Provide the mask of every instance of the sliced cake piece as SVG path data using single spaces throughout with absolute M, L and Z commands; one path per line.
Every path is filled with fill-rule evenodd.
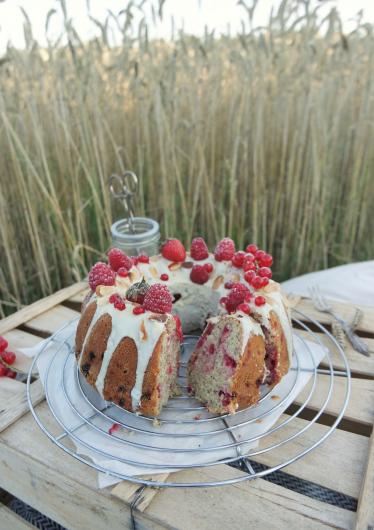
M 252 404 L 258 402 L 260 396 L 259 387 L 264 377 L 264 365 L 265 349 L 264 336 L 260 326 L 249 316 L 239 311 L 234 314 L 214 317 L 210 319 L 191 356 L 188 366 L 188 375 L 189 391 L 213 413 L 233 413 Z

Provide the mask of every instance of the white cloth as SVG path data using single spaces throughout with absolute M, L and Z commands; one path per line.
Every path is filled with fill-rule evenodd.
M 314 285 L 318 285 L 320 289 L 327 298 L 343 302 L 349 302 L 366 306 L 374 306 L 374 261 L 367 261 L 358 263 L 349 264 L 303 275 L 289 280 L 282 283 L 282 289 L 287 293 L 291 293 L 298 294 L 302 296 L 310 296 L 309 288 Z
M 155 427 L 152 422 L 114 407 L 110 411 L 113 422 L 120 421 L 136 428 L 158 433 L 184 433 L 184 438 L 171 436 L 163 437 L 132 431 L 122 428 L 109 437 L 107 432 L 112 423 L 98 414 L 94 419 L 94 424 L 105 433 L 84 425 L 73 432 L 79 439 L 73 440 L 79 454 L 89 456 L 97 465 L 113 472 L 133 476 L 176 471 L 180 469 L 181 464 L 199 464 L 237 456 L 234 447 L 203 452 L 199 449 L 221 446 L 233 442 L 227 431 L 207 436 L 192 437 L 187 435 L 196 432 L 197 427 L 201 432 L 222 430 L 222 422 L 220 418 L 207 422 L 175 425 L 170 423 Z M 53 341 L 44 341 L 36 347 L 23 349 L 23 353 L 31 357 L 39 353 L 45 347 L 37 360 L 37 366 L 45 389 L 48 394 L 49 404 L 53 409 L 58 421 L 66 428 L 73 429 L 83 422 L 73 410 L 69 402 L 74 405 L 85 418 L 93 414 L 91 407 L 82 394 L 77 383 L 76 361 L 71 348 L 75 335 L 76 321 L 54 334 Z M 308 382 L 312 374 L 313 364 L 318 365 L 327 352 L 323 346 L 302 339 L 295 335 L 294 342 L 296 355 L 294 359 L 293 368 L 271 392 L 269 396 L 256 406 L 226 418 L 230 426 L 258 417 L 260 413 L 272 412 L 261 419 L 235 429 L 235 435 L 239 441 L 258 436 L 268 431 Z M 161 415 L 170 419 L 195 419 L 196 412 L 173 413 L 169 410 Z M 99 487 L 103 488 L 121 480 L 106 473 L 99 473 Z M 99 409 L 106 404 L 95 391 L 84 382 L 87 393 Z M 169 451 L 163 452 L 135 447 L 134 442 L 140 444 L 150 444 L 154 447 L 168 447 Z M 258 440 L 241 445 L 241 449 L 244 454 L 258 445 Z M 85 446 L 86 444 L 114 456 L 113 458 L 100 454 Z M 179 448 L 188 449 L 199 448 L 198 452 L 174 452 Z M 160 467 L 141 467 L 142 461 Z M 120 458 L 136 462 L 136 465 L 120 461 Z M 126 440 L 128 444 L 118 442 L 117 436 L 122 440 Z M 173 465 L 172 469 L 165 468 L 164 465 Z

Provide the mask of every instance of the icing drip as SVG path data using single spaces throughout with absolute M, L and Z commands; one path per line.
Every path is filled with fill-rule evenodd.
M 138 355 L 135 384 L 131 392 L 132 403 L 132 407 L 134 411 L 139 408 L 145 371 L 154 349 L 162 333 L 165 329 L 165 325 L 161 322 L 148 318 L 153 313 L 145 313 L 142 315 L 135 315 L 132 313 L 133 305 L 127 301 L 126 310 L 118 311 L 110 302 L 102 303 L 103 299 L 95 299 L 98 303 L 95 313 L 86 335 L 82 349 L 84 351 L 88 338 L 96 322 L 105 314 L 111 315 L 112 321 L 112 329 L 107 342 L 107 347 L 104 353 L 101 367 L 95 385 L 98 392 L 103 397 L 105 378 L 107 370 L 114 352 L 121 341 L 125 337 L 132 339 L 136 344 Z M 141 330 L 143 321 L 145 334 Z M 78 363 L 81 364 L 82 354 Z

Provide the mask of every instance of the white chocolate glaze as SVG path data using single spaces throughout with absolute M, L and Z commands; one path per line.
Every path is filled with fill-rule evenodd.
M 132 339 L 135 343 L 137 348 L 138 358 L 135 383 L 131 393 L 132 403 L 132 407 L 135 412 L 139 408 L 143 384 L 144 374 L 155 347 L 161 335 L 165 329 L 165 324 L 157 320 L 152 319 L 153 313 L 148 312 L 138 315 L 134 315 L 132 311 L 134 306 L 131 302 L 126 302 L 126 310 L 120 311 L 114 307 L 114 305 L 109 303 L 108 296 L 101 298 L 95 295 L 92 300 L 97 301 L 97 307 L 86 335 L 82 350 L 84 351 L 86 343 L 95 324 L 103 315 L 107 314 L 111 316 L 112 322 L 112 329 L 108 339 L 100 370 L 97 377 L 95 387 L 103 398 L 104 384 L 107 371 L 114 352 L 121 341 L 125 337 Z M 145 333 L 140 329 L 143 321 Z M 81 363 L 82 355 L 81 355 L 79 363 Z

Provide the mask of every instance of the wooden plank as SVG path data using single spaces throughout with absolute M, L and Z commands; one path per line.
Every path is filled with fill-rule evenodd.
M 48 440 L 38 428 L 29 414 L 1 434 L 0 441 L 0 465 L 6 468 L 6 476 L 0 476 L 0 482 L 6 483 L 8 490 L 68 528 L 129 528 L 128 504 L 117 499 L 106 490 L 97 490 L 96 472 L 65 454 Z M 222 523 L 233 528 L 247 528 L 249 523 L 256 529 L 262 522 L 270 528 L 275 528 L 271 521 L 279 521 L 277 528 L 324 528 L 332 526 L 352 529 L 354 513 L 328 505 L 258 479 L 254 482 L 221 488 L 187 490 L 183 489 L 160 490 L 143 513 L 136 510 L 137 529 L 162 527 L 185 528 L 222 528 Z M 218 466 L 213 469 L 179 473 L 172 476 L 178 480 L 216 480 L 236 476 L 241 473 L 226 466 Z M 44 414 L 49 415 L 47 406 L 45 401 L 38 406 L 38 412 L 48 424 Z
M 107 528 L 115 530 L 132 529 L 129 505 L 119 500 L 106 491 L 88 487 L 78 482 L 74 473 L 70 476 L 63 472 L 55 470 L 54 466 L 43 464 L 44 451 L 48 450 L 53 445 L 49 441 L 47 449 L 43 443 L 34 459 L 4 442 L 1 435 L 0 440 L 0 486 L 33 507 L 67 528 L 78 530 L 100 530 Z M 160 529 L 165 527 L 152 520 L 145 513 L 137 512 L 137 530 L 150 529 Z M 63 463 L 72 458 L 60 451 L 59 457 Z M 90 469 L 77 461 L 73 461 L 75 470 L 81 466 L 86 470 Z
M 250 482 L 244 482 L 220 488 L 196 488 L 188 490 L 175 488 L 160 491 L 145 512 L 173 528 L 189 530 L 193 528 L 204 530 L 227 528 L 231 530 L 241 530 L 249 528 L 264 528 L 276 530 L 338 528 L 351 529 L 354 523 L 354 513 L 310 498 L 261 479 Z M 228 479 L 240 475 L 240 471 L 222 465 L 194 471 L 190 470 L 174 474 L 173 479 L 181 481 L 214 481 Z
M 8 530 L 12 529 L 17 530 L 35 530 L 35 526 L 32 525 L 25 520 L 10 509 L 4 505 L 0 505 L 0 530 Z
M 62 302 L 87 287 L 87 282 L 78 282 L 51 295 L 36 302 L 5 318 L 0 321 L 0 335 L 1 335 L 17 327 Z
M 26 324 L 27 328 L 43 334 L 52 334 L 70 321 L 79 317 L 79 313 L 62 305 L 56 305 L 56 306 L 27 321 Z
M 69 297 L 68 301 L 71 302 L 81 304 L 86 296 L 90 290 L 86 284 L 86 289 L 83 290 L 70 297 Z
M 351 384 L 351 394 L 344 418 L 371 426 L 374 421 L 374 383 L 372 380 L 360 379 L 352 379 Z M 345 394 L 346 384 L 345 378 L 341 377 L 334 377 L 333 393 L 327 406 L 325 412 L 336 416 L 341 409 Z M 317 386 L 307 407 L 314 410 L 320 410 L 323 402 L 327 395 L 330 378 L 328 375 L 319 375 L 318 378 Z M 297 397 L 294 403 L 299 404 L 304 402 L 310 389 L 310 382 Z
M 343 431 L 338 429 L 316 449 L 305 456 L 300 460 L 288 466 L 285 471 L 290 474 L 346 494 L 358 498 L 367 459 L 369 441 L 367 437 Z M 274 466 L 302 452 L 323 436 L 330 429 L 324 425 L 314 424 L 300 436 L 276 449 L 253 457 L 254 460 L 270 466 Z M 291 422 L 277 431 L 265 437 L 261 443 L 260 447 L 265 448 L 284 440 L 307 426 L 310 421 L 294 418 Z M 290 417 L 282 415 L 278 424 Z
M 0 433 L 25 414 L 29 409 L 26 393 L 26 385 L 17 381 L 12 382 L 18 383 L 23 387 L 11 400 L 7 399 L 7 405 L 0 414 Z M 33 384 L 32 382 L 30 389 L 32 402 L 35 404 L 40 403 L 44 398 L 44 390 L 40 381 L 41 380 L 36 380 Z
M 6 377 L 0 377 L 0 415 L 8 406 L 12 404 L 16 396 L 20 396 L 24 392 L 25 386 L 22 382 Z
M 363 313 L 363 317 L 357 329 L 364 332 L 374 334 L 374 309 L 370 307 L 337 302 L 333 301 L 329 301 L 333 309 L 341 317 L 349 321 L 353 318 L 355 312 L 355 308 L 361 309 Z M 332 319 L 331 315 L 319 311 L 315 309 L 312 301 L 308 298 L 301 298 L 299 302 L 296 304 L 295 309 L 300 311 L 320 322 L 322 324 L 330 324 Z
M 111 489 L 111 494 L 128 503 L 131 503 L 139 487 L 139 484 L 135 484 L 127 481 L 123 481 L 118 484 Z M 136 505 L 136 509 L 140 511 L 144 511 L 149 505 L 152 501 L 155 495 L 158 493 L 159 489 L 155 488 L 147 487 L 143 491 L 139 500 Z M 165 482 L 170 475 L 165 473 L 166 474 L 157 474 L 150 476 L 145 475 L 141 477 L 158 482 Z
M 349 364 L 350 370 L 355 373 L 370 377 L 374 377 L 374 339 L 364 338 L 363 340 L 369 347 L 371 354 L 369 357 L 364 356 L 355 351 L 349 343 L 348 340 L 344 351 Z M 328 347 L 331 353 L 334 368 L 339 370 L 344 369 L 344 364 L 336 346 L 333 343 L 325 334 L 318 333 L 318 336 L 323 343 Z M 295 330 L 295 333 L 306 339 L 311 340 L 312 338 L 308 332 L 301 330 Z
M 359 498 L 356 523 L 355 530 L 370 529 L 374 528 L 374 501 L 373 503 L 374 495 L 374 430 L 371 435 L 366 469 Z

